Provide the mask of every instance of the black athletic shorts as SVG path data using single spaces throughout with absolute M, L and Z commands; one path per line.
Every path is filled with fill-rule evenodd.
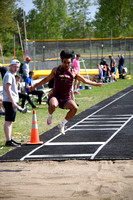
M 3 102 L 3 103 L 5 110 L 5 121 L 15 122 L 13 121 L 15 121 L 17 109 L 15 109 L 12 107 L 12 103 L 10 102 Z

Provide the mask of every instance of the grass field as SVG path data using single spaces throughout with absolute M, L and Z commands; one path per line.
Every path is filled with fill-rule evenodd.
M 92 87 L 92 90 L 81 90 L 81 95 L 77 95 L 76 98 L 76 103 L 79 104 L 79 109 L 77 113 L 77 114 L 92 106 L 105 99 L 132 85 L 133 83 L 133 79 L 125 79 L 121 80 L 118 80 L 117 82 L 109 84 L 106 84 L 102 87 Z M 13 133 L 12 135 L 15 140 L 19 142 L 25 143 L 30 140 L 32 123 L 32 112 L 30 113 L 23 114 L 19 112 L 17 112 L 16 122 L 14 123 L 13 124 Z M 39 133 L 40 135 L 49 129 L 49 127 L 47 127 L 46 122 L 48 114 L 48 106 L 46 105 L 39 105 L 39 108 L 36 109 L 37 120 Z M 13 148 L 3 146 L 5 143 L 5 137 L 3 128 L 4 122 L 4 117 L 0 117 L 0 155 L 1 155 L 7 152 Z M 50 128 L 54 127 L 55 126 L 60 122 L 62 121 L 66 114 L 67 110 L 63 110 L 58 108 L 57 109 L 54 114 L 53 123 L 53 124 Z M 0 79 L 0 84 L 1 86 L 2 82 Z M 29 109 L 32 111 L 31 106 Z

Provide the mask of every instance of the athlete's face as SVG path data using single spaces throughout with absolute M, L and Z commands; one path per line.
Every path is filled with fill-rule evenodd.
M 64 69 L 67 70 L 70 68 L 72 63 L 71 58 L 67 59 L 69 58 L 64 58 L 62 62 L 63 66 Z

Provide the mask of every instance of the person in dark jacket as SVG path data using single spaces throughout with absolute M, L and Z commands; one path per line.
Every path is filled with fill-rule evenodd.
M 5 74 L 8 70 L 7 67 L 3 66 L 2 65 L 1 63 L 0 66 L 0 72 L 2 77 L 2 81 Z

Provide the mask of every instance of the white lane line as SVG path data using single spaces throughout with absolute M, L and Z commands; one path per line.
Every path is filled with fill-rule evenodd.
M 83 124 L 84 123 L 93 123 L 98 124 L 98 122 L 101 124 L 102 123 L 124 123 L 125 121 L 126 120 L 122 121 L 116 121 L 118 120 L 114 121 L 85 121 L 81 123 Z
M 110 119 L 128 119 L 130 117 L 110 117 L 100 118 L 94 117 L 96 118 L 92 117 L 88 119 L 85 121 L 89 120 L 88 121 L 95 120 L 99 119 L 97 120 L 102 119 L 100 120 L 107 119 L 105 120 Z
M 77 145 L 101 145 L 105 143 L 103 142 L 50 142 L 52 143 L 47 143 L 44 145 L 49 146 L 59 146 L 57 145 L 61 146 L 74 145 L 72 146 Z
M 108 144 L 117 134 L 129 121 L 133 118 L 133 114 L 119 129 L 107 140 L 104 144 L 99 147 L 93 155 L 92 155 L 91 159 L 92 161 L 95 157 L 101 150 L 106 144 L 107 146 L 107 142 Z
M 112 116 L 116 116 L 114 117 L 119 116 L 128 116 L 129 117 L 133 115 L 131 114 L 120 114 L 118 115 L 95 115 L 99 117 L 100 116 L 100 117 L 105 116 L 110 116 L 108 117 Z
M 94 154 L 56 154 L 52 155 L 30 155 L 25 158 L 64 158 L 69 157 L 69 158 L 73 157 L 71 158 L 82 157 L 90 157 Z
M 75 128 L 71 129 L 71 131 L 79 131 L 84 130 L 82 131 L 91 130 L 106 130 L 110 131 L 113 130 L 117 130 L 119 128 L 94 128 L 82 129 L 83 128 L 79 129 L 73 129 Z M 70 130 L 69 129 L 69 131 L 70 131 Z
M 111 102 L 107 104 L 101 108 L 97 110 L 85 118 L 81 120 L 72 126 L 70 127 L 66 130 L 64 131 L 66 132 L 72 129 L 73 127 L 87 119 L 89 117 L 90 117 L 95 114 L 107 107 L 117 101 L 133 91 L 133 89 L 131 89 L 131 90 L 119 97 L 115 99 Z M 23 161 L 25 158 L 33 153 L 44 146 L 46 144 L 44 143 L 45 144 L 41 145 L 30 152 L 21 158 L 20 161 Z M 52 141 L 60 136 L 62 134 L 58 134 L 58 135 L 50 139 L 47 143 Z
M 77 127 L 82 127 L 95 126 L 122 126 L 122 124 L 88 124 L 86 125 L 77 125 Z
M 111 102 L 107 104 L 101 108 L 97 110 L 88 116 L 78 122 L 72 126 L 67 129 L 66 131 L 68 131 L 72 129 L 73 127 L 82 122 L 90 117 L 91 117 L 100 111 L 112 104 L 125 96 L 133 91 L 133 89 L 131 89 L 131 90 L 119 97 L 115 99 Z M 130 116 L 131 116 L 131 115 L 130 114 Z
M 43 144 L 34 149 L 30 152 L 21 158 L 20 161 L 22 161 L 27 157 L 28 157 L 33 153 L 44 146 L 45 146 L 46 143 Z M 59 137 L 61 134 L 59 134 L 57 135 L 48 141 L 46 142 L 50 142 Z

